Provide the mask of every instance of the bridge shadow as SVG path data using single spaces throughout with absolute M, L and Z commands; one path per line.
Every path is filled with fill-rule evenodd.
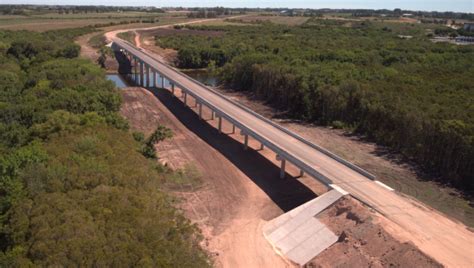
M 286 212 L 300 205 L 317 197 L 315 193 L 306 186 L 291 175 L 287 174 L 285 179 L 279 179 L 280 168 L 263 156 L 256 150 L 252 149 L 244 150 L 242 143 L 223 133 L 219 133 L 217 129 L 207 123 L 206 121 L 199 119 L 198 115 L 177 98 L 172 96 L 166 89 L 148 89 L 153 95 L 157 97 L 166 108 L 187 128 L 209 145 L 218 151 L 234 164 L 238 168 L 269 196 L 272 201 L 284 211 Z

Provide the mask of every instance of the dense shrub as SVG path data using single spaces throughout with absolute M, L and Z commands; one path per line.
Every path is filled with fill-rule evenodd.
M 122 101 L 112 82 L 106 80 L 104 71 L 89 61 L 77 58 L 79 48 L 71 42 L 75 36 L 94 29 L 87 28 L 41 33 L 0 31 L 0 134 L 0 267 L 48 266 L 171 267 L 210 267 L 207 256 L 199 245 L 201 238 L 199 232 L 173 205 L 172 199 L 160 189 L 172 182 L 177 175 L 141 155 L 142 144 L 136 141 L 128 130 L 128 123 L 117 113 Z M 172 134 L 162 126 L 146 142 L 151 144 L 162 140 Z

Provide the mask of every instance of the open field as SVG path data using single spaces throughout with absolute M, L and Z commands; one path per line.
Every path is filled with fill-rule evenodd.
M 168 13 L 150 12 L 128 11 L 126 12 L 113 12 L 93 13 L 91 12 L 87 13 L 71 14 L 67 14 L 49 13 L 38 15 L 33 15 L 32 17 L 44 18 L 65 19 L 74 19 L 97 18 L 135 18 L 158 17 L 166 17 L 170 15 Z
M 21 30 L 42 31 L 81 27 L 98 24 L 118 23 L 126 21 L 133 22 L 133 27 L 141 27 L 141 24 L 148 26 L 156 26 L 166 24 L 176 23 L 187 20 L 185 14 L 133 12 L 125 12 L 121 13 L 109 13 L 87 14 L 62 14 L 52 13 L 30 16 L 0 15 L 0 29 L 11 30 Z M 153 18 L 159 21 L 152 23 L 136 23 L 137 20 L 148 20 Z M 122 25 L 121 28 L 126 28 L 130 25 Z

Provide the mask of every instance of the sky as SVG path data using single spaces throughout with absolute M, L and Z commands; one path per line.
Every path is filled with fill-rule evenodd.
M 299 8 L 350 8 L 373 9 L 390 9 L 399 8 L 412 10 L 435 11 L 450 11 L 474 13 L 474 0 L 378 0 L 259 0 L 261 1 L 253 0 L 136 0 L 132 1 L 128 0 L 31 0 L 0 0 L 0 4 L 50 4 L 54 5 L 58 4 L 69 5 L 92 5 L 139 6 L 174 7 L 180 6 L 185 7 L 212 7 L 216 6 L 233 7 L 276 7 Z

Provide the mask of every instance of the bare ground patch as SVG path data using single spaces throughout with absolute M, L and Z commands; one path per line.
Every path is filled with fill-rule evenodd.
M 372 213 L 365 207 L 350 197 L 346 196 L 338 201 L 332 206 L 317 216 L 317 218 L 336 234 L 340 237 L 339 241 L 323 252 L 311 261 L 307 266 L 310 267 L 413 267 L 443 267 L 441 265 L 428 256 L 423 253 L 411 243 L 407 242 L 400 242 L 384 230 L 380 224 L 373 220 L 376 215 Z

